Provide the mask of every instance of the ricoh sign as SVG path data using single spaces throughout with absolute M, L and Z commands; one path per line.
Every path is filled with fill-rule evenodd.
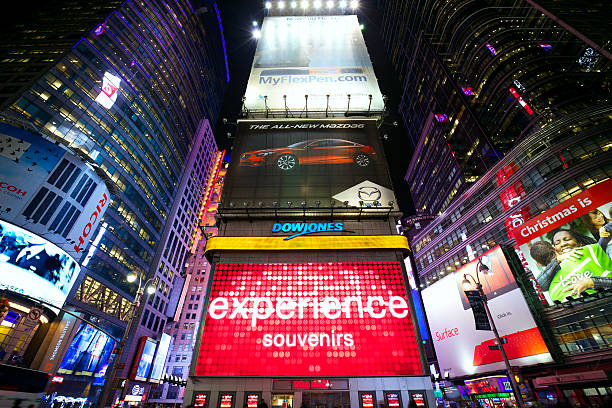
M 215 376 L 256 375 L 260 376 L 399 375 L 421 375 L 422 371 L 407 298 L 399 263 L 304 263 L 300 264 L 217 264 L 195 371 L 196 375 Z

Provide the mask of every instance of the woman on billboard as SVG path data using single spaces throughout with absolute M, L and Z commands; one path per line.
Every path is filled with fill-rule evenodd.
M 612 261 L 599 243 L 593 243 L 591 239 L 568 229 L 559 229 L 554 233 L 551 244 L 544 241 L 539 241 L 532 246 L 530 254 L 541 266 L 547 265 L 537 280 L 543 291 L 549 291 L 550 298 L 554 301 L 564 301 L 567 296 L 579 296 L 584 292 L 595 293 L 595 289 L 601 289 L 612 288 Z
M 612 236 L 612 220 L 606 217 L 598 208 L 581 217 L 584 223 L 587 228 L 599 243 L 606 252 L 608 256 L 612 258 L 612 246 L 610 243 Z M 609 211 L 612 212 L 612 206 Z

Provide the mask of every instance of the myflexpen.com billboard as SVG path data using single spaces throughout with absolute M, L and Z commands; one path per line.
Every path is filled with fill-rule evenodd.
M 380 111 L 385 107 L 359 25 L 356 15 L 335 16 L 267 17 L 264 21 L 246 92 L 245 106 L 250 110 L 266 110 L 312 111 L 340 110 L 361 111 L 367 110 Z

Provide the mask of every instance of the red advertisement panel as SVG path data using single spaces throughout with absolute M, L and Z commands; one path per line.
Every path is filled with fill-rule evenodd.
M 259 403 L 259 394 L 254 393 L 252 394 L 248 394 L 247 397 L 247 408 L 257 408 L 257 407 Z
M 214 277 L 195 373 L 207 376 L 322 376 L 373 375 L 422 375 L 422 371 L 400 263 L 381 263 L 217 264 Z
M 399 393 L 395 392 L 390 392 L 386 393 L 387 406 L 390 408 L 400 408 L 401 404 L 400 403 L 400 398 Z
M 220 400 L 219 407 L 222 408 L 232 408 L 233 406 L 233 394 L 229 393 L 222 393 L 224 394 L 220 394 Z
M 363 393 L 362 392 L 361 397 L 362 408 L 374 408 L 374 395 L 371 393 Z
M 420 392 L 412 392 L 411 395 L 412 400 L 415 402 L 417 407 L 420 408 L 426 408 L 425 396 L 424 393 Z
M 194 400 L 194 407 L 197 408 L 206 408 L 208 399 L 208 394 L 206 393 L 195 393 Z
M 531 240 L 557 228 L 561 227 L 573 220 L 595 210 L 599 207 L 612 201 L 612 179 L 609 179 L 590 188 L 543 213 L 533 218 L 516 228 L 513 233 L 518 245 L 521 245 Z

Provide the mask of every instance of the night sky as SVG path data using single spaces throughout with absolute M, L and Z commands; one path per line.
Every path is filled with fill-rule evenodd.
M 369 2 L 362 0 L 357 14 L 360 22 L 365 26 L 363 33 L 382 93 L 388 97 L 388 114 L 379 132 L 383 135 L 389 135 L 383 141 L 389 164 L 391 176 L 400 208 L 406 215 L 414 214 L 414 209 L 407 184 L 403 179 L 412 154 L 412 149 L 397 114 L 397 108 L 400 95 L 396 92 L 400 88 L 400 84 L 390 64 L 379 36 L 380 16 L 377 9 Z M 232 140 L 227 138 L 227 132 L 235 133 L 235 122 L 240 112 L 241 98 L 244 93 L 257 43 L 252 36 L 252 21 L 257 20 L 261 26 L 265 11 L 263 0 L 225 0 L 218 3 L 221 14 L 227 48 L 230 77 L 229 87 L 224 101 L 221 115 L 214 132 L 219 148 L 230 150 Z M 222 118 L 227 118 L 229 124 L 223 125 Z M 399 125 L 394 127 L 394 122 Z

